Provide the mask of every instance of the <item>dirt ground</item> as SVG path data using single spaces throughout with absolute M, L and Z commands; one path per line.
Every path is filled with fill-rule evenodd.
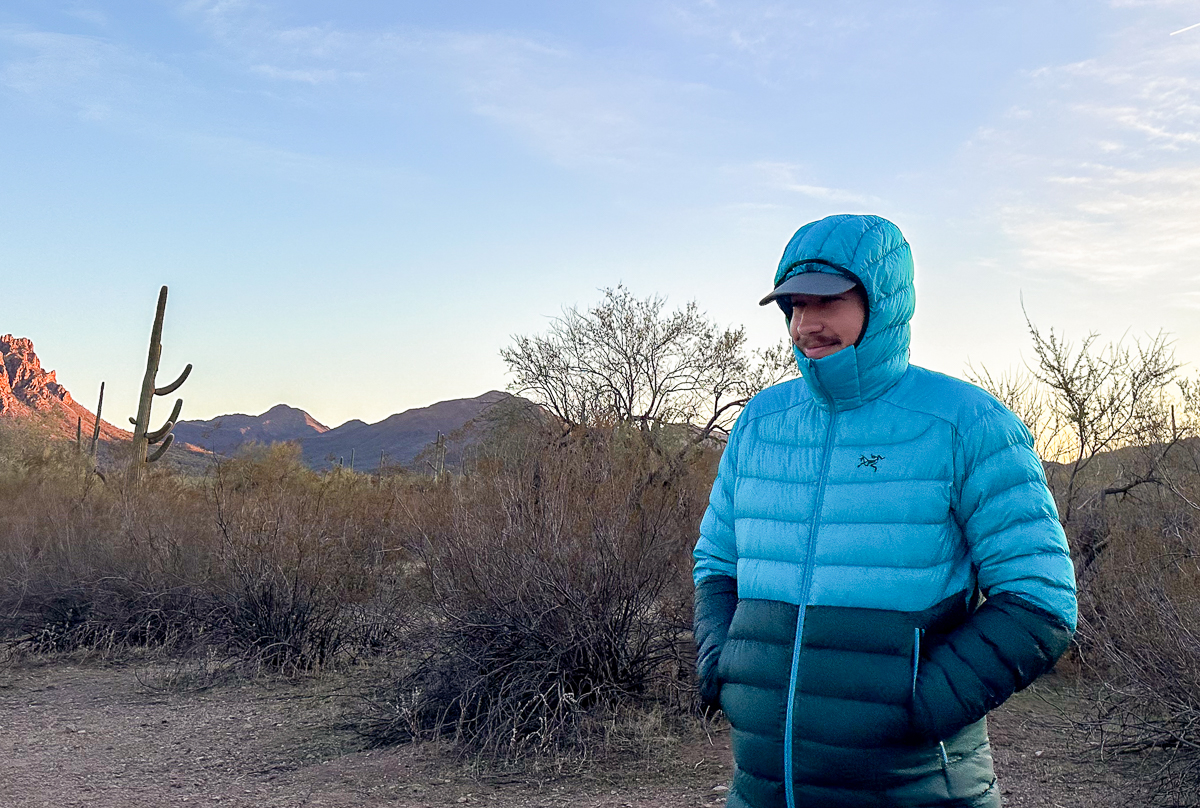
M 672 744 L 670 753 L 620 765 L 582 767 L 582 771 L 544 777 L 485 774 L 462 765 L 433 744 L 369 751 L 353 733 L 340 727 L 351 688 L 324 680 L 295 683 L 267 681 L 224 685 L 197 692 L 161 687 L 163 671 L 139 666 L 107 666 L 43 660 L 25 660 L 0 666 L 0 807 L 134 808 L 182 805 L 262 808 L 487 805 L 502 808 L 602 808 L 714 808 L 724 804 L 726 782 L 732 770 L 727 728 Z M 1071 697 L 1065 683 L 1045 679 L 994 713 L 990 720 L 997 767 L 1006 806 L 1114 808 L 1142 805 L 1136 783 L 1090 761 L 1074 736 L 1058 727 L 1053 708 Z

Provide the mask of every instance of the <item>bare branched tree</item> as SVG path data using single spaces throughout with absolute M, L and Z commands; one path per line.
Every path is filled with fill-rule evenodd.
M 1177 387 L 1187 395 L 1186 381 L 1180 385 L 1179 368 L 1170 342 L 1162 332 L 1148 339 L 1098 344 L 1099 334 L 1089 333 L 1078 347 L 1051 329 L 1044 332 L 1026 318 L 1036 360 L 1027 366 L 1027 374 L 1009 373 L 996 377 L 986 369 L 968 368 L 968 377 L 994 394 L 1023 420 L 1035 437 L 1035 446 L 1047 465 L 1047 475 L 1057 500 L 1064 525 L 1073 521 L 1080 509 L 1110 496 L 1127 494 L 1142 485 L 1162 483 L 1161 467 L 1167 453 L 1186 433 L 1174 416 L 1172 391 Z M 1136 463 L 1118 461 L 1099 473 L 1093 466 L 1099 457 L 1127 448 L 1137 448 Z
M 1049 393 L 1028 371 L 1010 370 L 995 376 L 985 367 L 976 368 L 969 363 L 965 374 L 968 380 L 987 390 L 1022 420 L 1033 436 L 1035 449 L 1042 460 L 1061 461 L 1063 450 L 1062 432 L 1064 426 L 1056 408 L 1050 405 Z
M 1122 340 L 1098 348 L 1096 332 L 1089 334 L 1077 350 L 1067 341 L 1050 330 L 1044 334 L 1027 319 L 1037 362 L 1031 370 L 1034 377 L 1050 391 L 1049 401 L 1053 418 L 1065 426 L 1066 479 L 1062 488 L 1063 520 L 1069 522 L 1080 501 L 1082 475 L 1101 453 L 1163 439 L 1168 420 L 1163 410 L 1164 394 L 1175 381 L 1179 365 L 1169 342 L 1161 332 L 1146 342 L 1136 341 L 1132 348 Z M 1148 475 L 1143 481 L 1131 481 L 1135 485 L 1153 481 Z
M 696 428 L 694 442 L 728 429 L 738 411 L 757 391 L 797 373 L 786 341 L 770 349 L 749 353 L 743 328 L 721 329 L 702 313 L 695 302 L 668 314 L 663 296 L 636 298 L 625 286 L 604 290 L 602 302 L 587 310 L 569 306 L 545 334 L 515 337 L 513 346 L 500 351 L 515 379 L 510 388 L 543 404 L 568 427 L 629 422 L 646 432 L 666 424 L 689 424 Z
M 1102 344 L 1093 332 L 1076 346 L 1052 330 L 1043 331 L 1027 321 L 1035 356 L 1024 372 L 997 376 L 970 368 L 970 378 L 988 389 L 1021 417 L 1033 433 L 1072 546 L 1079 586 L 1080 621 L 1075 657 L 1094 678 L 1095 689 L 1084 692 L 1084 709 L 1072 719 L 1104 760 L 1134 766 L 1143 774 L 1151 804 L 1200 807 L 1200 639 L 1195 628 L 1200 617 L 1200 516 L 1200 450 L 1195 439 L 1200 418 L 1200 381 L 1181 377 L 1169 340 L 1161 333 L 1147 339 Z

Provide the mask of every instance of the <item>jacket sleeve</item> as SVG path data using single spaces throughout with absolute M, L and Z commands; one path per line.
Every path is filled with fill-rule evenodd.
M 697 672 L 701 704 L 706 707 L 718 707 L 720 689 L 716 674 L 719 657 L 725 643 L 737 603 L 737 588 L 735 579 L 722 575 L 711 575 L 702 580 L 695 588 L 694 635 L 697 646 Z
M 700 527 L 700 536 L 694 551 L 694 636 L 697 647 L 697 672 L 702 705 L 718 707 L 719 685 L 716 678 L 717 662 L 726 640 L 737 602 L 737 552 L 734 528 L 733 492 L 735 487 L 737 442 L 743 418 L 739 418 L 723 453 L 708 505 Z
M 952 504 L 977 574 L 978 585 L 986 600 L 962 625 L 923 651 L 913 697 L 913 730 L 924 740 L 942 740 L 980 718 L 1049 669 L 1067 647 L 1076 624 L 1075 574 L 1065 537 L 1028 430 L 1008 411 L 996 404 L 965 427 L 955 458 L 960 470 Z
M 734 527 L 734 493 L 737 475 L 737 455 L 742 427 L 746 417 L 744 413 L 735 424 L 721 458 L 708 505 L 700 526 L 700 535 L 693 553 L 694 562 L 693 575 L 694 582 L 698 588 L 704 578 L 714 575 L 721 575 L 736 579 L 737 573 L 737 551 Z

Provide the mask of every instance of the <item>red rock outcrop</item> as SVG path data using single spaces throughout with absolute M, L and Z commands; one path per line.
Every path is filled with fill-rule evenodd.
M 34 350 L 32 341 L 26 338 L 16 338 L 10 334 L 0 336 L 0 417 L 29 417 L 40 414 L 58 432 L 73 437 L 80 417 L 83 423 L 84 434 L 90 436 L 95 416 L 83 406 L 76 402 L 64 386 L 57 382 L 56 372 L 44 370 Z M 106 441 L 129 439 L 130 433 L 101 420 L 101 438 Z

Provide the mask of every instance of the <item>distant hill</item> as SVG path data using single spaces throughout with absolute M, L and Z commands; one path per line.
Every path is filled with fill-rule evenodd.
M 514 398 L 511 394 L 498 391 L 490 391 L 477 397 L 444 401 L 395 414 L 374 424 L 353 421 L 322 434 L 300 440 L 304 458 L 312 468 L 326 468 L 336 463 L 350 465 L 352 452 L 357 469 L 376 468 L 382 459 L 388 465 L 411 465 L 425 448 L 436 441 L 439 432 L 448 436 L 461 430 L 497 403 Z M 458 439 L 448 448 L 447 463 L 454 466 L 465 442 Z
M 386 465 L 411 465 L 426 447 L 436 441 L 439 432 L 448 436 L 457 433 L 497 403 L 516 398 L 505 392 L 491 391 L 477 397 L 445 401 L 395 414 L 372 425 L 355 419 L 330 430 L 303 410 L 281 404 L 258 416 L 231 414 L 204 421 L 181 421 L 174 430 L 180 440 L 223 455 L 232 455 L 241 445 L 253 441 L 263 443 L 294 441 L 299 443 L 306 463 L 317 470 L 339 465 L 349 466 L 353 462 L 361 470 L 376 468 L 382 459 Z M 447 451 L 447 463 L 453 466 L 469 438 L 450 441 Z
M 208 420 L 181 420 L 173 430 L 178 440 L 221 455 L 232 455 L 240 445 L 250 442 L 268 443 L 298 441 L 330 431 L 328 427 L 318 422 L 304 410 L 280 404 L 257 416 L 237 413 L 224 415 Z

